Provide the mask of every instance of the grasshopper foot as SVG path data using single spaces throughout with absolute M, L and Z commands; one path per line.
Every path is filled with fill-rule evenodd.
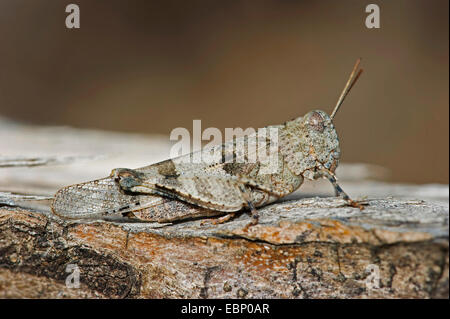
M 327 171 L 323 171 L 323 176 L 327 178 L 333 186 L 335 191 L 336 196 L 339 197 L 343 198 L 348 204 L 348 205 L 352 207 L 359 208 L 360 210 L 364 210 L 364 205 L 363 207 L 364 202 L 358 202 L 351 199 L 344 191 L 337 182 L 335 176 L 331 173 Z
M 364 210 L 364 205 L 368 205 L 367 204 L 366 202 L 355 201 L 349 198 L 345 199 L 344 197 L 344 199 L 348 202 L 349 206 L 357 208 L 361 209 L 359 210 Z
M 204 225 L 209 223 L 213 225 L 216 225 L 224 223 L 230 220 L 235 217 L 236 213 L 234 212 L 225 215 L 218 218 L 210 219 L 208 219 L 201 221 L 200 226 L 204 226 Z

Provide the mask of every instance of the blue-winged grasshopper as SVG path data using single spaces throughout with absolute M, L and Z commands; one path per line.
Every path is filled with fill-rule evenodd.
M 258 219 L 257 208 L 273 202 L 297 190 L 302 184 L 305 178 L 312 180 L 323 178 L 329 179 L 334 188 L 337 196 L 341 196 L 352 206 L 363 208 L 360 204 L 350 199 L 338 184 L 334 174 L 340 159 L 340 149 L 338 136 L 332 121 L 336 113 L 350 90 L 363 70 L 358 71 L 360 60 L 358 59 L 331 115 L 319 110 L 312 111 L 303 116 L 276 126 L 269 126 L 265 129 L 276 130 L 276 141 L 265 135 L 261 144 L 261 138 L 257 137 L 256 147 L 251 151 L 244 151 L 244 157 L 247 161 L 235 162 L 237 145 L 249 145 L 249 136 L 242 137 L 213 148 L 206 148 L 197 153 L 193 153 L 137 169 L 114 169 L 109 177 L 63 188 L 56 193 L 52 206 L 53 213 L 66 218 L 101 218 L 111 216 L 124 216 L 144 221 L 168 222 L 198 217 L 225 215 L 218 220 L 221 222 L 227 220 L 242 209 L 249 209 L 252 217 L 251 224 L 256 224 Z M 247 160 L 255 152 L 266 151 L 271 148 L 271 155 L 276 161 L 276 170 L 269 172 L 263 172 L 263 162 Z M 208 161 L 192 162 L 192 158 L 199 154 L 202 159 L 217 151 L 221 154 Z

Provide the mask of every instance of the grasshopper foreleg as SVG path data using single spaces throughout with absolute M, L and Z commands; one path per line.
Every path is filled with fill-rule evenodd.
M 324 171 L 323 176 L 328 179 L 333 186 L 337 197 L 340 197 L 347 201 L 350 206 L 358 208 L 361 210 L 365 209 L 362 205 L 355 201 L 350 198 L 340 186 L 337 182 L 336 177 L 332 174 L 330 172 Z

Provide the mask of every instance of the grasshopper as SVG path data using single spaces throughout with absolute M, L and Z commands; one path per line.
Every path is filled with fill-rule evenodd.
M 249 143 L 248 136 L 233 140 L 212 149 L 208 148 L 200 151 L 202 156 L 219 150 L 222 155 L 212 161 L 197 163 L 189 162 L 196 152 L 137 169 L 118 168 L 113 170 L 109 177 L 63 188 L 56 193 L 52 205 L 52 212 L 66 218 L 102 218 L 112 216 L 123 216 L 143 221 L 169 222 L 192 218 L 222 215 L 216 222 L 226 222 L 239 211 L 247 208 L 251 214 L 250 226 L 257 224 L 259 215 L 257 208 L 274 202 L 298 189 L 305 179 L 314 180 L 321 178 L 327 178 L 334 188 L 336 196 L 343 198 L 349 205 L 363 209 L 362 205 L 352 200 L 339 185 L 335 176 L 341 153 L 338 136 L 332 121 L 347 95 L 361 74 L 363 69 L 358 70 L 361 59 L 358 59 L 331 115 L 321 110 L 315 110 L 281 125 L 269 126 L 265 128 L 278 130 L 277 148 L 270 154 L 276 158 L 277 169 L 270 173 L 263 173 L 263 163 L 256 161 L 239 163 L 226 161 L 227 158 L 236 158 L 235 146 L 240 143 Z M 263 143 L 258 144 L 256 151 L 267 150 L 267 146 L 275 142 L 271 139 L 266 137 Z M 253 154 L 247 151 L 246 158 Z

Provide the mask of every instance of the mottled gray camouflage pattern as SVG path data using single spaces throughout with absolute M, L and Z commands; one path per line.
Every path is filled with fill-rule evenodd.
M 277 141 L 268 133 L 263 140 L 248 136 L 200 151 L 202 158 L 207 160 L 196 163 L 191 160 L 198 155 L 189 154 L 137 169 L 115 169 L 108 178 L 65 187 L 56 193 L 52 208 L 57 215 L 70 218 L 89 218 L 113 215 L 126 215 L 133 211 L 133 217 L 148 221 L 169 221 L 192 217 L 216 215 L 220 212 L 235 212 L 252 205 L 257 208 L 268 204 L 297 190 L 303 182 L 304 178 L 316 179 L 327 174 L 332 176 L 339 162 L 340 153 L 338 136 L 330 118 L 324 111 L 312 111 L 305 115 L 277 126 L 270 126 L 266 129 L 278 129 Z M 259 154 L 271 150 L 267 157 L 267 161 L 255 161 L 255 152 Z M 243 152 L 244 161 L 238 162 L 236 158 L 237 151 Z M 237 145 L 246 145 L 243 150 L 237 149 Z M 200 211 L 197 207 L 206 208 Z M 271 165 L 276 168 L 267 169 Z

